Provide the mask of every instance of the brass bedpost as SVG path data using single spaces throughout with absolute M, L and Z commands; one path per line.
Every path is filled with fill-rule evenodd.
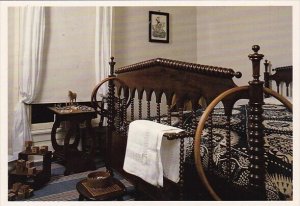
M 270 88 L 270 83 L 269 76 L 270 78 L 269 67 L 269 61 L 267 60 L 265 60 L 264 67 L 265 65 L 264 80 L 264 85 L 266 88 Z M 270 96 L 269 94 L 265 94 L 265 98 L 270 97 Z
M 109 80 L 108 85 L 108 117 L 107 124 L 106 143 L 105 162 L 106 167 L 107 169 L 113 177 L 113 172 L 111 166 L 111 154 L 112 140 L 112 136 L 114 127 L 115 109 L 115 86 L 113 80 Z M 115 77 L 114 70 L 114 66 L 116 62 L 114 62 L 114 57 L 111 57 L 111 61 L 109 62 L 110 68 L 110 73 L 109 77 Z
M 249 184 L 249 188 L 253 195 L 252 198 L 256 200 L 266 200 L 265 180 L 266 182 L 265 160 L 264 153 L 265 155 L 264 144 L 264 136 L 263 125 L 262 123 L 263 119 L 262 115 L 263 111 L 262 107 L 263 103 L 263 88 L 264 82 L 259 80 L 260 72 L 260 61 L 263 59 L 264 55 L 258 53 L 260 48 L 258 45 L 254 45 L 251 49 L 255 52 L 247 57 L 252 61 L 253 71 L 253 80 L 249 82 L 249 119 L 247 127 L 248 128 L 248 132 L 250 151 L 250 157 L 249 155 L 250 162 L 249 169 L 250 173 Z

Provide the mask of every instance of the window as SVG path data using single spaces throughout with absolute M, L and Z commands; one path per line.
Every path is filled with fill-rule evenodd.
M 33 131 L 36 130 L 51 129 L 54 121 L 55 119 L 53 112 L 52 112 L 47 108 L 49 107 L 53 107 L 53 106 L 58 103 L 39 103 L 35 104 L 31 104 L 30 112 L 31 116 L 31 128 Z M 92 106 L 90 102 L 78 102 L 79 106 L 80 105 Z

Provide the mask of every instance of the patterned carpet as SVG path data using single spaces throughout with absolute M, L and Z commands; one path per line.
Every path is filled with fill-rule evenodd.
M 76 189 L 76 184 L 81 180 L 87 177 L 87 176 L 91 171 L 73 174 L 66 176 L 63 175 L 64 170 L 64 166 L 54 162 L 51 166 L 51 171 L 52 173 L 50 182 L 42 188 L 38 190 L 34 191 L 34 195 L 30 198 L 25 201 L 77 201 L 79 196 L 79 195 Z M 133 185 L 119 175 L 115 173 L 115 177 L 121 181 L 127 189 L 128 193 L 124 197 L 123 195 L 123 200 L 134 200 L 133 196 L 134 190 Z M 104 171 L 103 163 L 96 171 Z

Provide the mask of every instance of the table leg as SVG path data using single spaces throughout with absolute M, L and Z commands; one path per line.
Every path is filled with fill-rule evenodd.
M 51 140 L 52 146 L 55 151 L 63 149 L 62 148 L 62 146 L 57 143 L 56 136 L 56 132 L 57 128 L 59 128 L 61 121 L 57 119 L 56 119 L 53 125 L 51 132 Z
M 64 149 L 64 153 L 66 156 L 69 149 L 69 142 L 71 137 L 74 132 L 73 130 L 76 128 L 76 124 L 72 121 L 70 121 L 70 126 L 69 130 L 68 130 L 66 135 L 64 139 L 64 147 L 63 145 Z
M 65 169 L 64 174 L 66 176 L 70 174 L 75 168 L 74 167 L 75 163 L 74 162 L 74 156 L 73 158 L 74 152 L 69 151 L 73 149 L 77 150 L 77 148 L 71 148 L 72 145 L 69 144 L 70 140 L 71 137 L 73 133 L 76 133 L 76 122 L 72 121 L 70 121 L 70 127 L 64 139 L 64 146 L 63 144 L 64 151 L 63 149 L 65 159 L 66 161 Z
M 86 120 L 86 127 L 88 135 L 91 140 L 90 149 L 90 155 L 92 159 L 94 158 L 95 148 L 95 136 L 94 129 L 92 127 L 91 122 L 91 118 L 90 120 Z
M 72 145 L 71 144 L 72 148 L 78 148 L 78 147 L 80 140 L 80 128 L 79 126 L 80 122 L 74 122 L 74 127 L 75 133 L 74 131 L 75 139 Z

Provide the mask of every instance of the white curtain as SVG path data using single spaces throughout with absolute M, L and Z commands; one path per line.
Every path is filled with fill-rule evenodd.
M 35 99 L 39 91 L 40 81 L 42 70 L 42 56 L 44 40 L 45 22 L 45 7 L 28 7 L 20 7 L 20 42 L 19 65 L 19 77 L 18 81 L 19 91 L 19 102 L 14 114 L 14 122 L 12 134 L 12 139 L 13 159 L 17 159 L 18 153 L 24 149 L 24 140 L 32 140 L 31 135 L 29 118 L 26 105 L 32 103 Z
M 112 7 L 97 7 L 96 10 L 96 18 L 95 41 L 95 64 L 96 84 L 97 84 L 102 80 L 107 77 L 108 77 L 110 69 L 109 64 L 110 59 L 111 55 L 111 47 L 112 25 Z M 103 85 L 99 90 L 99 94 L 104 96 L 107 94 L 108 90 L 107 85 Z

